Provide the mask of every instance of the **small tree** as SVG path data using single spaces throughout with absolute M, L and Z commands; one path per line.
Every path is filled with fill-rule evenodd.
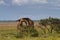
M 52 30 L 56 30 L 54 31 L 60 30 L 60 19 L 56 18 L 52 18 L 50 17 L 46 19 L 41 19 L 39 23 L 39 24 L 44 26 L 46 28 L 48 29 L 48 32 L 49 30 L 47 27 L 47 25 L 50 25 L 51 31 L 50 31 L 52 34 Z M 58 26 L 58 24 L 59 24 L 59 25 Z

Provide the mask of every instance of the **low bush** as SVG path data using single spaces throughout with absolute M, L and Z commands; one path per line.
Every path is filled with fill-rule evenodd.
M 60 33 L 60 25 L 56 25 L 54 29 L 57 33 Z

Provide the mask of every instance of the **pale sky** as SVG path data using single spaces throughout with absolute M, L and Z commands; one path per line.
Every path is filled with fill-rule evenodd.
M 60 0 L 0 0 L 0 20 L 16 20 L 20 18 L 27 17 L 31 19 L 36 20 L 46 18 L 50 17 L 49 16 L 53 17 L 60 18 Z

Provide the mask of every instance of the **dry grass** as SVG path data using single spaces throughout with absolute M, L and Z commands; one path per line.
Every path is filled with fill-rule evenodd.
M 0 30 L 4 30 L 2 29 L 6 30 L 11 29 L 16 29 L 17 27 L 17 22 L 10 22 L 12 23 L 6 22 L 8 23 L 4 22 L 6 23 L 0 23 Z
M 8 23 L 4 22 L 6 23 L 0 23 L 0 40 L 60 40 L 60 34 L 58 34 L 54 32 L 51 34 L 50 33 L 44 34 L 43 30 L 42 30 L 36 26 L 36 24 L 37 24 L 39 23 L 35 23 L 35 26 L 35 27 L 39 34 L 39 37 L 31 37 L 27 36 L 29 37 L 20 38 L 16 38 L 15 36 L 19 31 L 17 29 L 17 22 L 6 22 Z

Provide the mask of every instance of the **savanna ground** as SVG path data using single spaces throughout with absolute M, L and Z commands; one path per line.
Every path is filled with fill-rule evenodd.
M 35 22 L 35 28 L 38 32 L 39 36 L 38 34 L 38 37 L 34 37 L 26 36 L 22 38 L 18 38 L 17 36 L 21 35 L 19 34 L 19 30 L 17 30 L 17 22 L 0 22 L 0 40 L 60 40 L 60 34 L 56 33 L 53 29 L 53 32 L 51 33 L 48 32 L 47 29 L 44 28 L 44 29 L 46 32 L 45 34 L 44 31 L 40 28 L 36 26 L 37 22 Z

